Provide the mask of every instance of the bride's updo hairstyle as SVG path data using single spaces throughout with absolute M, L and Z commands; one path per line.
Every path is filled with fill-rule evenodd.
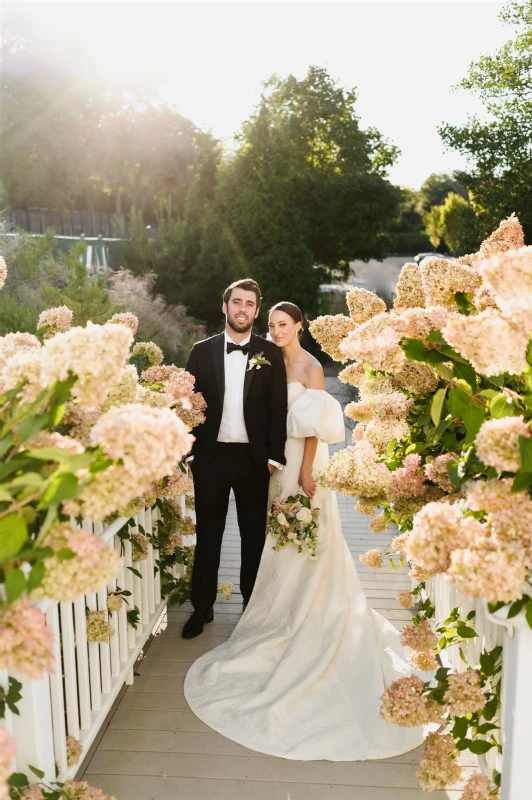
M 298 337 L 301 337 L 303 333 L 303 316 L 299 307 L 294 303 L 287 301 L 282 301 L 273 306 L 269 311 L 269 316 L 275 311 L 280 311 L 285 313 L 291 317 L 295 323 L 301 322 L 301 327 L 297 333 Z

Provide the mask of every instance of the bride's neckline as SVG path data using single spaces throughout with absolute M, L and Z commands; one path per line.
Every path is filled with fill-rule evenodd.
M 300 381 L 293 381 L 291 382 L 287 382 L 287 386 L 298 384 L 299 384 L 305 388 L 306 388 L 304 384 Z

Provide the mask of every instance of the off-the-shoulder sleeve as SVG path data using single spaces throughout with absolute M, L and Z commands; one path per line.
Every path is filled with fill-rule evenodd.
M 339 443 L 345 441 L 345 433 L 343 413 L 340 403 L 324 390 L 306 389 L 304 393 L 292 404 L 288 412 L 287 425 L 287 435 L 291 438 L 303 438 L 315 436 L 320 440 L 329 444 Z

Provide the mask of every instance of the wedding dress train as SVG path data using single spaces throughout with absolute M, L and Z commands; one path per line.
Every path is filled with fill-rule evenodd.
M 343 534 L 335 493 L 318 486 L 312 505 L 321 508 L 316 562 L 290 546 L 279 552 L 273 551 L 274 537 L 267 538 L 253 594 L 247 608 L 228 641 L 201 656 L 189 669 L 184 683 L 185 696 L 193 712 L 210 727 L 238 743 L 253 750 L 289 759 L 347 761 L 393 757 L 417 747 L 423 741 L 423 729 L 404 728 L 384 722 L 379 715 L 380 697 L 392 680 L 411 674 L 396 628 L 369 607 Z M 298 482 L 305 437 L 316 436 L 320 439 L 314 464 L 315 475 L 328 462 L 328 444 L 344 440 L 343 414 L 339 403 L 324 391 L 307 389 L 301 383 L 289 383 L 287 465 L 271 477 L 269 502 L 301 492 Z

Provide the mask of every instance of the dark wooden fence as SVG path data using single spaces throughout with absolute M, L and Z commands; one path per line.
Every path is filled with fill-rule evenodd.
M 101 235 L 106 238 L 117 238 L 111 222 L 112 216 L 109 212 L 91 212 L 74 210 L 64 212 L 57 209 L 31 207 L 27 209 L 12 209 L 7 216 L 12 219 L 16 226 L 35 234 L 43 234 L 49 226 L 54 228 L 56 235 L 73 236 L 79 236 L 83 234 L 87 237 L 93 237 Z

